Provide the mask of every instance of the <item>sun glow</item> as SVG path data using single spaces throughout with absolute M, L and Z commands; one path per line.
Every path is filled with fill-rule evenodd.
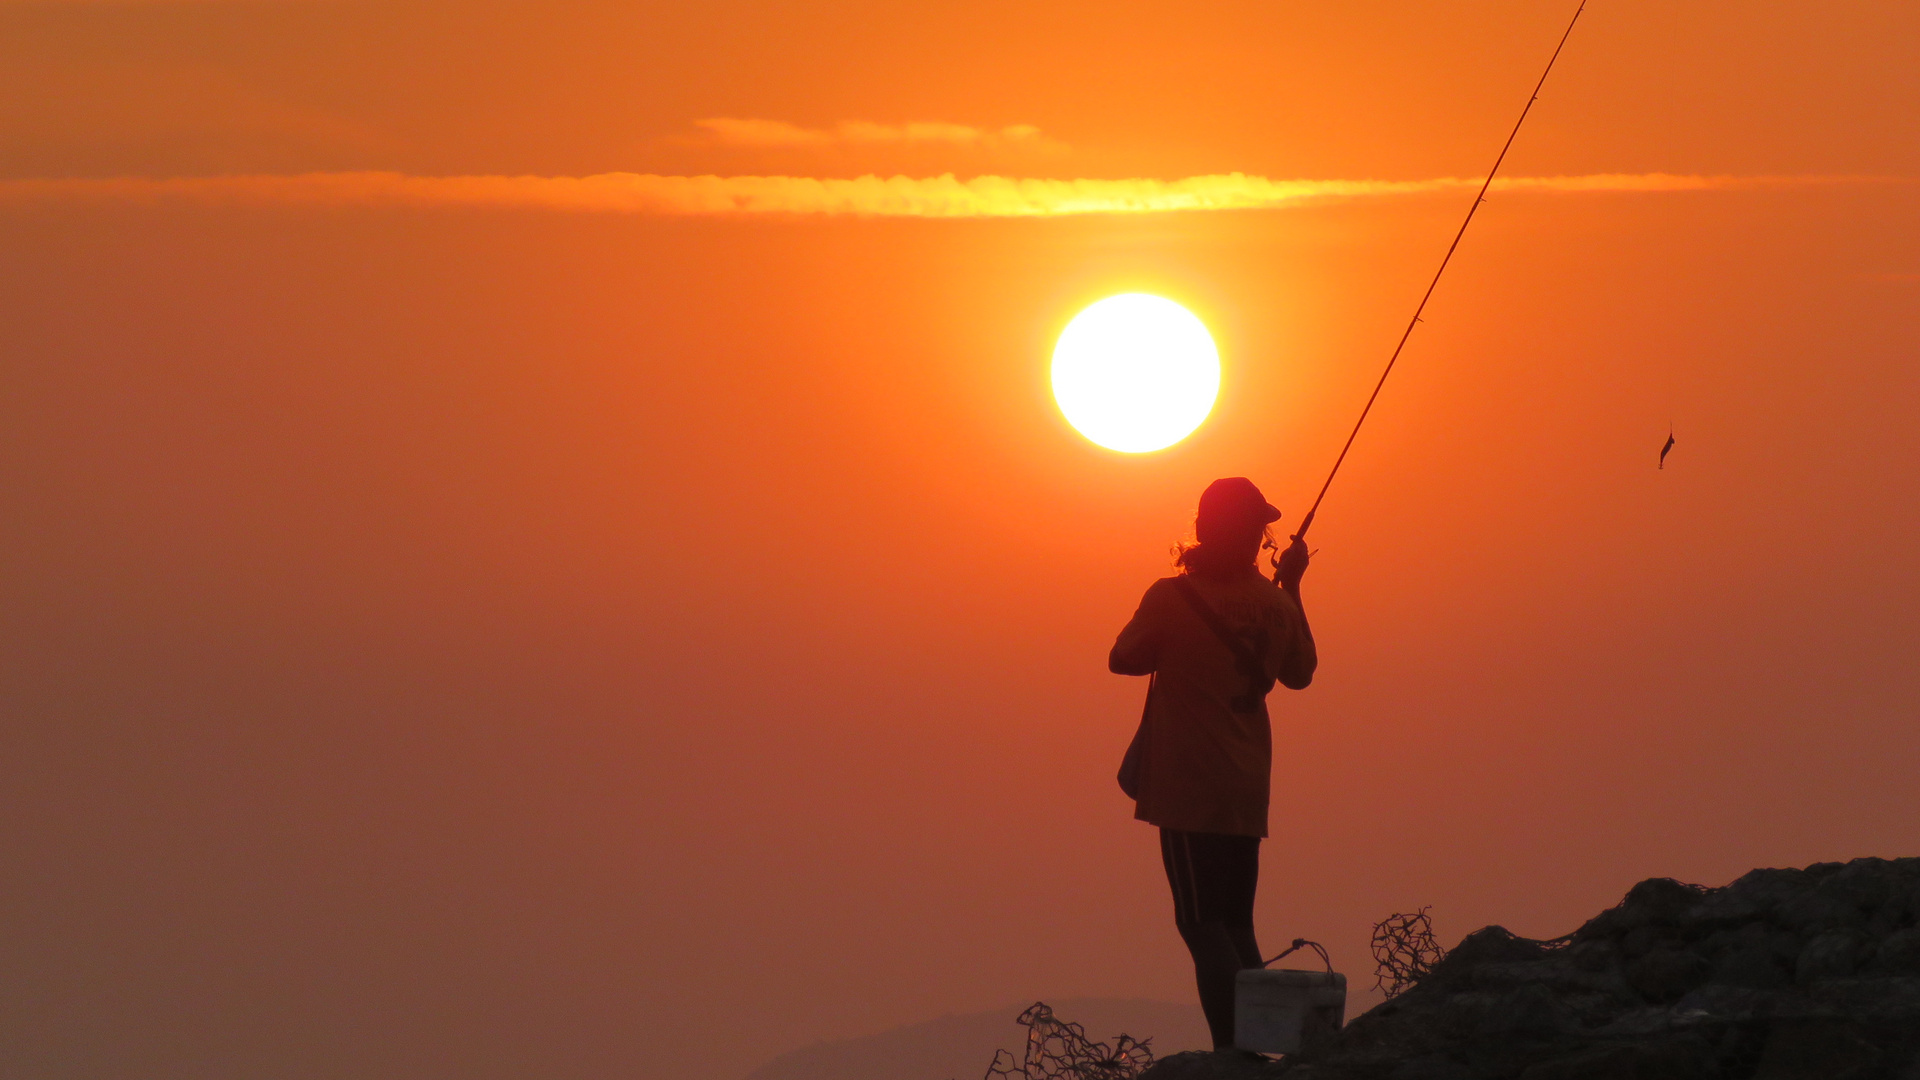
M 1221 366 L 1213 340 L 1202 322 L 1178 303 L 1149 294 L 1127 293 L 1100 300 L 1080 312 L 1061 333 L 1053 354 L 1051 374 L 1056 401 L 1069 423 L 1092 442 L 1115 451 L 1138 453 L 1160 450 L 1184 439 L 1206 419 L 1218 395 Z

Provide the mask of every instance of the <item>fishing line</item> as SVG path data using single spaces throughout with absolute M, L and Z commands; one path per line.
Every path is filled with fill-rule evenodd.
M 1313 522 L 1318 509 L 1347 455 L 1416 325 L 1422 321 L 1421 316 L 1465 233 L 1518 134 L 1586 5 L 1586 0 L 1582 0 L 1566 28 L 1533 92 L 1509 135 L 1414 313 L 1335 462 L 1327 478 L 1293 538 L 1298 541 L 1304 537 Z

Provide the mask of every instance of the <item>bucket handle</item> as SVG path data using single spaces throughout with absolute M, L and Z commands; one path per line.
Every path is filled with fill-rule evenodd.
M 1301 938 L 1295 938 L 1288 949 L 1262 963 L 1261 968 L 1268 967 L 1292 953 L 1304 947 L 1310 948 L 1316 952 L 1322 960 L 1329 975 L 1334 972 L 1326 949 L 1318 943 Z

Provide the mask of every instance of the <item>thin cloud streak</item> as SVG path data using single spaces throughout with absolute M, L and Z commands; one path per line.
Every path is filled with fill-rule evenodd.
M 1053 146 L 1059 145 L 1042 137 L 1039 129 L 1031 125 L 1013 125 L 994 130 L 947 122 L 927 121 L 887 124 L 864 121 L 844 121 L 829 129 L 809 129 L 782 120 L 718 117 L 693 121 L 714 141 L 727 145 L 753 147 L 813 147 L 902 144 L 971 145 L 1027 144 Z
M 876 217 L 975 218 L 1269 209 L 1330 200 L 1402 197 L 1472 190 L 1482 182 L 1474 177 L 1410 181 L 1344 180 L 1278 180 L 1236 173 L 1175 179 L 1029 179 L 989 176 L 961 180 L 952 175 L 926 178 L 868 176 L 850 179 L 779 176 L 668 176 L 615 172 L 581 177 L 487 176 L 430 177 L 380 172 L 215 177 L 10 180 L 0 182 L 0 203 L 52 200 L 136 203 L 179 202 L 213 204 L 507 208 L 678 216 L 821 215 Z M 1493 183 L 1494 191 L 1568 194 L 1753 190 L 1896 182 L 1899 178 L 1832 176 L 1708 176 L 1647 173 L 1501 178 Z

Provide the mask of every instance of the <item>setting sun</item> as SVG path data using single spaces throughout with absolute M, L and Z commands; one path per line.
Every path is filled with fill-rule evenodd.
M 1052 358 L 1052 382 L 1056 400 L 1069 423 L 1092 442 L 1115 451 L 1139 453 L 1162 449 L 1184 439 L 1206 419 L 1217 397 L 1220 378 L 1219 354 L 1205 325 L 1187 309 L 1172 301 L 1148 294 L 1126 293 L 1098 301 L 1079 313 L 1062 332 Z

